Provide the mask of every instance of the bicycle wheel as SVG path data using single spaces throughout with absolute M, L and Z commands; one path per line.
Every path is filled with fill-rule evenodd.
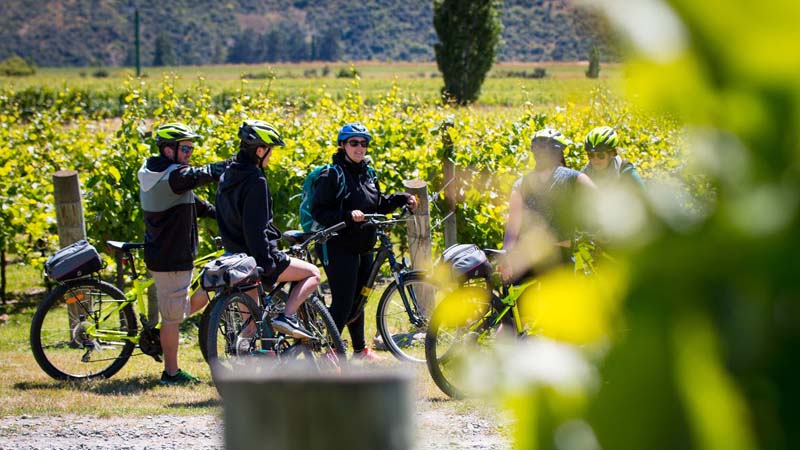
M 302 341 L 300 344 L 311 350 L 310 356 L 313 357 L 314 366 L 320 371 L 338 371 L 345 360 L 345 347 L 334 321 L 321 299 L 318 295 L 312 295 L 303 304 L 298 311 L 298 315 L 304 326 L 314 336 L 313 340 Z
M 425 352 L 428 369 L 436 385 L 447 395 L 454 398 L 462 398 L 480 390 L 480 385 L 486 382 L 486 378 L 492 369 L 491 364 L 487 365 L 485 356 L 492 351 L 495 336 L 499 324 L 494 324 L 494 312 L 491 306 L 491 296 L 485 289 L 471 287 L 457 290 L 444 299 L 434 311 L 425 339 Z
M 205 307 L 201 315 L 200 321 L 198 325 L 198 343 L 204 360 L 208 363 L 207 344 L 208 326 L 210 319 L 210 314 L 215 301 L 219 297 L 215 296 L 210 298 L 209 302 Z
M 258 344 L 257 338 L 260 334 L 258 329 L 260 325 L 261 315 L 261 309 L 251 297 L 241 292 L 235 292 L 216 296 L 210 308 L 205 343 L 207 360 L 212 366 L 212 376 L 216 382 L 218 377 L 226 372 L 232 372 L 246 364 L 245 356 L 249 356 L 254 345 Z
M 122 306 L 126 301 L 124 294 L 111 284 L 93 279 L 79 279 L 57 286 L 38 307 L 31 324 L 30 341 L 34 357 L 41 368 L 50 376 L 59 380 L 76 380 L 111 377 L 123 367 L 133 352 L 135 344 L 130 338 L 137 336 L 137 325 L 133 309 L 130 304 Z
M 405 276 L 403 284 L 399 286 L 393 281 L 384 291 L 377 306 L 376 317 L 376 325 L 384 343 L 390 352 L 399 360 L 420 363 L 425 362 L 424 339 L 431 313 L 441 299 L 442 294 L 436 286 L 427 280 L 423 273 L 410 273 Z M 412 321 L 403 298 L 407 300 L 412 313 L 420 322 L 417 326 Z

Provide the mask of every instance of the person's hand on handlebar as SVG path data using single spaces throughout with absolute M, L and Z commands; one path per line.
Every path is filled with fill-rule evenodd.
M 364 213 L 360 210 L 352 210 L 351 213 L 351 218 L 353 222 L 363 222 L 365 219 Z

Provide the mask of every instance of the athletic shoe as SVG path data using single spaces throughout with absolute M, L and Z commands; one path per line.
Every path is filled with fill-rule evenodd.
M 282 313 L 274 319 L 272 320 L 271 324 L 274 330 L 292 337 L 300 339 L 309 339 L 313 338 L 310 332 L 305 329 L 294 315 L 288 316 Z
M 200 384 L 201 380 L 191 375 L 180 369 L 179 368 L 175 375 L 168 375 L 166 371 L 162 372 L 161 380 L 159 382 L 160 385 L 177 385 L 196 384 Z
M 373 351 L 369 348 L 362 349 L 364 350 L 354 352 L 352 358 L 356 360 L 359 360 L 371 362 L 376 362 L 383 361 L 385 358 L 379 355 Z

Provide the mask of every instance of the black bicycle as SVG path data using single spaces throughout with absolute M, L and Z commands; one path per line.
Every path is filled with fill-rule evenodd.
M 425 363 L 424 340 L 431 312 L 437 303 L 441 294 L 436 285 L 429 281 L 426 272 L 409 268 L 404 258 L 398 258 L 388 232 L 396 225 L 410 220 L 408 208 L 404 208 L 400 216 L 393 218 L 379 214 L 365 214 L 365 220 L 376 226 L 378 242 L 374 251 L 375 255 L 366 284 L 359 294 L 354 311 L 358 312 L 351 319 L 355 319 L 365 307 L 368 299 L 373 290 L 384 263 L 388 262 L 388 267 L 393 279 L 383 292 L 378 303 L 376 313 L 376 326 L 385 347 L 399 360 L 420 363 Z
M 207 360 L 212 366 L 212 378 L 217 382 L 220 376 L 251 365 L 253 358 L 266 358 L 273 362 L 269 367 L 279 367 L 288 362 L 303 360 L 321 371 L 340 371 L 345 359 L 345 348 L 336 326 L 319 293 L 314 293 L 298 308 L 298 319 L 311 334 L 313 338 L 296 338 L 279 332 L 271 327 L 272 320 L 284 311 L 290 285 L 286 282 L 279 283 L 267 293 L 260 281 L 260 275 L 233 288 L 220 288 L 208 311 L 208 324 L 204 341 Z M 309 245 L 323 243 L 335 235 L 336 231 L 346 227 L 344 222 L 315 233 L 286 232 L 283 237 L 293 244 L 287 254 L 305 260 L 309 259 Z

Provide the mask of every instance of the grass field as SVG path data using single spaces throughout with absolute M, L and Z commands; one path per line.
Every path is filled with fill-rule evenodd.
M 0 358 L 3 368 L 3 376 L 0 381 L 0 417 L 12 415 L 55 415 L 72 414 L 108 417 L 119 415 L 186 414 L 220 414 L 221 401 L 212 383 L 209 367 L 202 358 L 197 341 L 197 320 L 190 320 L 184 323 L 181 336 L 180 363 L 182 368 L 206 382 L 193 388 L 159 386 L 158 381 L 164 366 L 145 355 L 133 356 L 121 371 L 108 380 L 77 383 L 69 383 L 53 380 L 41 370 L 34 360 L 29 343 L 29 332 L 31 320 L 37 306 L 45 294 L 40 286 L 41 280 L 28 266 L 12 265 L 10 278 L 18 283 L 19 290 L 12 293 L 13 301 L 7 305 L 0 305 L 0 315 L 7 314 L 7 320 L 0 323 Z M 418 399 L 437 402 L 446 398 L 433 383 L 423 365 L 414 367 L 416 373 L 415 394 Z M 381 286 L 373 295 L 367 307 L 366 336 L 372 336 L 376 333 L 374 317 L 377 301 L 382 290 Z M 388 367 L 399 367 L 400 363 L 387 353 L 381 353 L 387 358 L 379 366 Z M 450 407 L 457 411 L 466 406 L 463 402 L 451 402 Z

